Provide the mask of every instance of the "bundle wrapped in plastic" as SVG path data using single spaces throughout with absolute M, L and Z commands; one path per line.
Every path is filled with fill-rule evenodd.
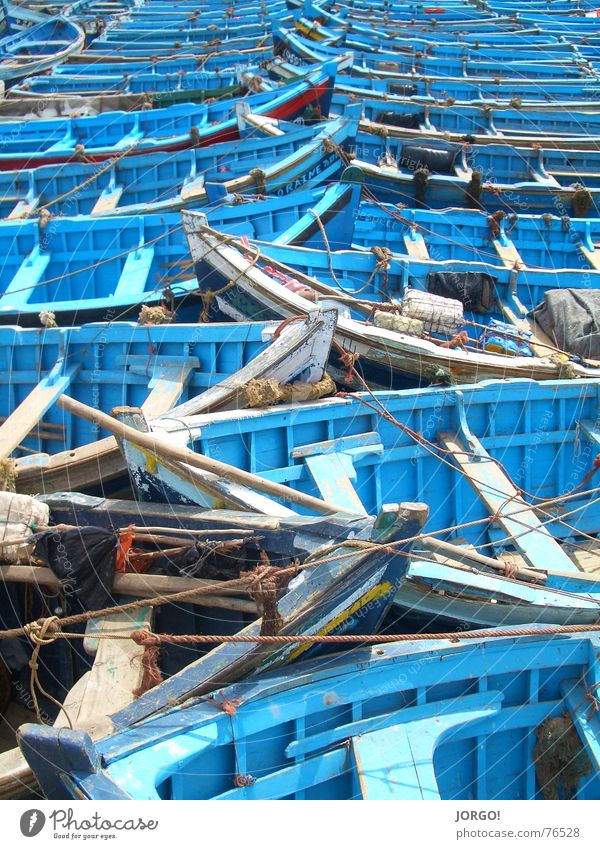
M 24 541 L 36 531 L 45 528 L 49 525 L 49 506 L 31 496 L 1 491 L 0 496 L 0 542 L 16 540 L 7 546 L 0 546 L 0 560 L 11 563 L 26 560 L 33 550 L 33 546 Z
M 417 319 L 411 318 L 400 314 L 382 311 L 375 311 L 373 318 L 373 322 L 375 326 L 391 330 L 413 336 L 421 337 L 423 333 L 423 323 Z
M 417 290 L 409 290 L 402 299 L 401 311 L 403 316 L 419 320 L 423 325 L 425 332 L 454 335 L 464 323 L 463 305 L 460 301 L 446 298 L 426 292 Z

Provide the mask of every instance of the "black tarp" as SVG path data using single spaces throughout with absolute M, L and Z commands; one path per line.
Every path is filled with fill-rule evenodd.
M 401 155 L 399 161 L 399 166 L 410 171 L 415 171 L 418 169 L 427 168 L 431 173 L 444 174 L 451 174 L 454 170 L 455 162 L 459 152 L 459 148 L 453 149 L 437 149 L 415 144 L 404 144 L 402 148 Z
M 544 301 L 532 311 L 531 316 L 536 323 L 560 349 L 584 358 L 600 359 L 600 291 L 576 289 L 554 289 L 545 294 Z
M 62 595 L 70 609 L 96 610 L 104 608 L 110 602 L 114 573 L 115 559 L 118 546 L 118 538 L 115 532 L 92 526 L 84 526 L 62 530 L 57 528 L 34 535 L 34 556 L 41 559 L 62 582 Z
M 378 123 L 409 129 L 419 129 L 420 125 L 425 121 L 425 117 L 424 113 L 400 113 L 391 110 L 384 111 L 378 114 L 375 120 Z
M 428 274 L 427 279 L 428 292 L 443 297 L 458 300 L 463 304 L 465 310 L 480 314 L 487 313 L 492 305 L 496 302 L 495 285 L 497 279 L 486 273 L 474 272 L 433 272 Z

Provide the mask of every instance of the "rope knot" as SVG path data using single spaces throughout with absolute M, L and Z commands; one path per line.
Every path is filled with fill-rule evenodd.
M 254 784 L 256 780 L 252 775 L 246 775 L 239 773 L 234 776 L 234 786 L 240 788 L 246 787 L 250 786 Z
M 60 632 L 59 616 L 52 616 L 44 619 L 40 619 L 30 623 L 25 624 L 23 628 L 25 634 L 35 646 L 49 645 L 56 640 Z
M 249 578 L 248 594 L 256 603 L 261 620 L 261 636 L 277 636 L 283 624 L 283 620 L 278 610 L 277 605 L 278 576 L 279 570 L 271 566 L 265 553 L 261 551 L 261 560 L 263 565 L 259 567 L 252 573 L 244 572 L 240 575 Z

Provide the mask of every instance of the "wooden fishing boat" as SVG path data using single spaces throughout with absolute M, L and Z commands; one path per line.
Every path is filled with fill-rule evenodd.
M 593 476 L 596 472 L 598 381 L 561 380 L 546 384 L 525 380 L 489 381 L 481 385 L 367 394 L 258 411 L 227 412 L 175 422 L 165 417 L 142 425 L 143 418 L 129 417 L 136 427 L 150 427 L 156 444 L 149 454 L 135 445 L 147 447 L 144 435 L 128 428 L 124 447 L 131 476 L 143 498 L 211 505 L 213 496 L 202 491 L 202 475 L 194 468 L 181 475 L 167 458 L 161 465 L 162 446 L 188 444 L 205 457 L 217 456 L 224 461 L 294 487 L 299 492 L 329 494 L 356 514 L 375 513 L 385 501 L 424 498 L 430 505 L 430 516 L 426 531 L 448 542 L 459 536 L 465 544 L 521 555 L 529 568 L 574 572 L 578 569 L 560 541 L 570 541 L 574 546 L 600 531 Z M 534 426 L 536 410 L 544 410 L 544 421 Z M 493 418 L 500 407 L 504 415 Z
M 360 99 L 363 115 L 360 125 L 362 131 L 380 136 L 413 139 L 421 142 L 429 138 L 464 144 L 506 144 L 518 146 L 542 146 L 546 148 L 597 149 L 600 142 L 600 111 L 544 109 L 538 110 L 531 104 L 525 109 L 515 100 L 515 107 L 505 106 L 452 104 L 450 108 L 440 103 L 420 103 L 408 98 L 390 98 L 386 91 L 377 92 L 342 84 L 336 91 L 332 103 L 332 113 L 343 110 L 346 104 Z
M 336 321 L 336 310 L 325 310 L 284 331 L 267 349 L 265 344 L 275 328 L 263 324 L 191 326 L 187 325 L 138 326 L 122 322 L 90 324 L 63 330 L 49 329 L 38 331 L 9 328 L 0 329 L 0 357 L 10 379 L 1 392 L 0 457 L 14 456 L 14 485 L 22 492 L 34 493 L 108 486 L 126 469 L 114 440 L 96 427 L 74 426 L 53 404 L 65 389 L 81 400 L 110 409 L 124 402 L 139 405 L 152 416 L 171 411 L 174 415 L 244 406 L 252 400 L 239 389 L 249 380 L 277 380 L 281 385 L 299 380 L 313 385 L 322 378 Z
M 260 69 L 255 63 L 242 70 L 234 67 L 217 72 L 203 71 L 172 75 L 142 71 L 132 74 L 120 72 L 102 75 L 70 74 L 62 73 L 51 76 L 25 78 L 21 84 L 12 88 L 12 93 L 15 97 L 44 98 L 56 99 L 56 96 L 104 96 L 112 94 L 146 94 L 158 96 L 164 95 L 168 105 L 174 100 L 167 96 L 179 92 L 181 100 L 187 92 L 187 103 L 238 97 L 249 93 L 249 88 L 244 82 L 244 73 L 255 90 L 269 90 L 269 83 L 263 77 Z
M 271 37 L 270 32 L 265 32 L 264 36 L 258 40 L 252 37 L 240 37 L 232 38 L 222 41 L 218 38 L 214 38 L 200 45 L 189 43 L 184 44 L 176 40 L 172 42 L 148 43 L 127 42 L 115 46 L 110 43 L 96 41 L 82 53 L 81 61 L 85 64 L 93 62 L 109 62 L 146 61 L 149 65 L 156 59 L 169 59 L 185 57 L 204 57 L 208 54 L 254 51 L 261 48 L 267 48 L 271 46 Z M 78 60 L 73 56 L 73 63 Z
M 57 325 L 64 327 L 102 319 L 108 315 L 120 319 L 137 317 L 143 306 L 158 306 L 169 301 L 170 321 L 197 321 L 202 305 L 192 293 L 197 287 L 179 213 L 174 212 L 131 216 L 93 216 L 57 217 L 41 228 L 36 218 L 7 221 L 0 223 L 0 233 L 7 247 L 0 275 L 0 285 L 5 297 L 0 297 L 0 324 L 41 327 L 40 312 L 52 310 Z M 257 198 L 249 196 L 215 204 L 207 210 L 208 220 L 226 232 L 271 241 L 306 214 L 308 209 L 323 196 L 325 189 L 299 189 L 281 197 Z M 77 257 L 71 250 L 77 244 Z
M 238 123 L 230 114 L 235 105 L 230 99 L 212 104 L 171 106 L 163 110 L 152 110 L 108 116 L 100 115 L 86 118 L 3 124 L 0 130 L 0 170 L 31 168 L 44 165 L 82 161 L 92 164 L 118 158 L 141 156 L 148 152 L 172 153 L 189 148 L 197 148 L 240 139 Z M 307 108 L 318 109 L 319 117 L 328 115 L 335 65 L 327 65 L 310 72 L 296 83 L 250 96 L 246 101 L 250 109 L 262 116 L 277 119 L 291 119 L 303 115 Z
M 57 17 L 30 27 L 20 32 L 4 36 L 0 41 L 0 80 L 14 80 L 46 70 L 73 53 L 80 51 L 84 47 L 85 35 L 79 26 L 63 17 Z
M 450 206 L 536 213 L 553 213 L 557 211 L 575 217 L 594 217 L 600 176 L 600 161 L 597 150 L 547 149 L 520 148 L 507 145 L 455 145 L 430 138 L 422 141 L 385 138 L 358 133 L 355 157 L 352 164 L 364 172 L 366 185 L 381 201 L 441 209 Z
M 138 156 L 113 157 L 101 169 L 94 163 L 67 163 L 57 170 L 54 166 L 0 173 L 0 216 L 13 220 L 32 216 L 85 215 L 99 216 L 137 215 L 203 206 L 237 200 L 235 196 L 256 195 L 284 197 L 298 189 L 315 187 L 335 176 L 342 169 L 341 145 L 353 143 L 359 117 L 352 109 L 347 116 L 317 125 L 275 124 L 259 115 L 255 118 L 240 106 L 236 121 L 241 138 L 238 144 L 225 143 L 180 151 L 166 158 L 163 153 L 148 153 Z
M 424 536 L 413 545 L 409 567 L 397 590 L 387 623 L 387 630 L 400 631 L 463 630 L 467 627 L 505 627 L 536 622 L 546 624 L 596 624 L 600 599 L 599 542 L 589 540 L 580 545 L 564 543 L 573 562 L 580 570 L 558 571 L 550 567 L 531 569 L 516 552 L 496 557 L 491 550 L 483 555 L 471 546 Z M 129 503 L 72 493 L 58 493 L 41 499 L 49 506 L 54 523 L 119 527 L 126 525 L 131 509 Z M 160 511 L 172 509 L 182 516 L 196 508 L 170 504 L 140 503 L 139 508 L 146 524 L 150 524 L 149 515 L 155 510 L 154 523 L 159 524 Z M 252 515 L 259 528 L 270 519 Z
M 598 715 L 589 716 L 587 692 L 597 695 L 597 633 L 553 636 L 460 638 L 367 647 L 296 666 L 293 672 L 273 672 L 230 687 L 208 699 L 171 708 L 140 723 L 144 712 L 137 703 L 114 716 L 114 732 L 95 742 L 84 731 L 62 736 L 56 731 L 29 725 L 19 731 L 19 743 L 47 796 L 52 799 L 376 799 L 429 800 L 574 799 L 600 798 L 597 743 Z
M 114 578 L 113 590 L 144 598 L 181 591 L 219 589 L 225 576 L 250 574 L 269 558 L 269 573 L 281 571 L 280 589 L 274 601 L 278 629 L 283 634 L 326 632 L 339 634 L 356 633 L 361 626 L 376 629 L 391 604 L 394 588 L 407 565 L 402 539 L 417 534 L 428 510 L 425 505 L 388 505 L 377 519 L 334 517 L 312 521 L 295 517 L 265 521 L 258 516 L 255 523 L 225 511 L 201 516 L 183 515 L 184 525 L 179 525 L 177 511 L 160 515 L 160 540 L 166 544 L 175 532 L 182 564 L 185 568 L 185 548 L 209 554 L 212 574 L 221 572 L 220 580 L 190 577 L 122 575 Z M 138 650 L 119 641 L 117 636 L 148 625 L 150 610 L 145 606 L 131 612 L 89 621 L 84 648 L 96 650 L 98 633 L 105 635 L 91 671 L 86 673 L 86 660 L 81 656 L 74 667 L 73 648 L 64 641 L 40 658 L 39 677 L 65 706 L 55 726 L 65 728 L 68 715 L 75 728 L 84 728 L 94 736 L 102 736 L 111 728 L 107 716 L 106 687 L 116 688 L 110 709 L 127 706 L 134 688 L 144 684 Z M 216 641 L 217 645 L 205 654 L 192 650 L 165 652 L 161 660 L 162 672 L 171 676 L 165 686 L 172 692 L 206 692 L 254 671 L 293 661 L 301 653 L 293 647 L 258 649 L 249 643 L 240 647 Z M 257 620 L 256 603 L 241 597 L 228 595 L 228 584 L 223 584 L 223 595 L 197 597 L 190 603 L 162 604 L 154 620 L 153 628 L 171 633 L 239 633 L 252 636 L 268 628 L 266 614 Z M 5 796 L 21 784 L 32 781 L 25 763 L 14 751 L 0 755 L 0 794 Z M 0 566 L 7 587 L 12 582 L 57 586 L 50 568 Z M 130 504 L 126 532 L 130 539 L 156 540 L 156 529 L 148 528 L 147 521 L 158 511 L 139 513 L 135 504 Z M 333 548 L 338 559 L 312 564 L 325 541 Z M 398 543 L 398 556 L 383 553 L 379 543 Z M 10 606 L 11 619 L 18 622 L 21 605 L 13 583 L 17 603 Z M 104 535 L 117 551 L 122 535 L 114 531 Z M 136 699 L 140 711 L 154 698 L 153 694 Z M 364 550 L 347 543 L 348 538 L 364 540 Z M 176 570 L 178 561 L 177 554 L 172 555 L 171 576 Z M 283 570 L 293 561 L 295 577 Z M 80 531 L 88 536 L 99 529 L 85 527 Z M 57 710 L 49 703 L 48 717 Z
M 538 108 L 551 101 L 566 109 L 577 105 L 581 108 L 594 109 L 597 103 L 599 83 L 595 76 L 586 76 L 583 82 L 577 83 L 556 79 L 545 79 L 542 86 L 535 80 L 521 77 L 505 78 L 501 76 L 470 78 L 461 75 L 453 77 L 427 76 L 421 73 L 401 74 L 397 65 L 398 52 L 381 50 L 374 51 L 370 46 L 351 41 L 342 46 L 354 55 L 354 62 L 337 76 L 337 84 L 341 86 L 348 84 L 355 87 L 381 89 L 393 98 L 395 95 L 434 99 L 453 105 L 472 101 L 502 103 L 507 106 L 518 98 L 526 109 L 530 102 Z M 340 53 L 341 46 L 311 42 L 296 33 L 282 27 L 273 27 L 274 52 L 293 68 L 323 62 Z
M 359 200 L 360 186 L 350 184 L 355 174 L 351 168 L 343 174 L 341 183 L 328 189 L 310 211 L 266 244 L 256 243 L 276 267 L 291 267 L 315 288 L 314 279 L 330 288 L 320 290 L 360 317 L 356 302 L 395 303 L 400 310 L 404 297 L 417 290 L 443 295 L 462 303 L 465 326 L 472 346 L 515 353 L 527 338 L 530 351 L 538 356 L 557 356 L 561 351 L 597 360 L 600 354 L 593 332 L 596 291 L 600 283 L 597 250 L 597 219 L 571 219 L 564 217 L 496 214 L 495 218 L 474 210 L 399 210 L 394 206 Z M 559 297 L 563 304 L 562 313 L 553 315 L 552 328 L 546 332 L 541 325 L 549 323 L 539 313 L 546 301 L 552 305 Z M 502 343 L 493 328 L 500 322 L 514 327 Z M 585 303 L 585 310 L 567 309 L 567 300 Z
M 374 306 L 367 301 L 360 302 L 346 293 L 340 294 L 340 285 L 327 285 L 289 266 L 283 265 L 258 248 L 250 255 L 248 243 L 242 244 L 211 229 L 197 213 L 185 212 L 184 221 L 200 289 L 206 293 L 218 293 L 211 299 L 212 315 L 238 320 L 243 317 L 256 319 L 281 318 L 305 314 L 310 304 L 323 299 L 344 300 L 361 319 L 341 315 L 335 336 L 343 351 L 360 357 L 365 378 L 375 386 L 389 387 L 418 382 L 469 382 L 496 377 L 530 377 L 540 380 L 554 379 L 563 375 L 566 366 L 571 376 L 595 378 L 600 376 L 597 363 L 586 364 L 566 358 L 555 350 L 549 354 L 547 346 L 540 346 L 540 356 L 531 356 L 532 352 L 519 350 L 515 356 L 460 345 L 456 334 L 463 319 L 462 310 L 457 323 L 440 335 L 437 321 L 430 322 L 413 330 L 405 323 L 400 330 L 392 330 L 393 322 L 380 320 L 372 324 Z M 228 280 L 235 280 L 235 285 L 224 288 Z M 383 271 L 387 256 L 378 270 Z M 316 219 L 312 225 L 318 229 Z

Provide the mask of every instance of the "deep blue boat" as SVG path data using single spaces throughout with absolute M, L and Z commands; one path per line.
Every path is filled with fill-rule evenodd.
M 360 130 L 381 136 L 411 139 L 421 142 L 428 138 L 464 144 L 511 144 L 519 147 L 539 145 L 546 148 L 597 149 L 600 142 L 600 112 L 588 111 L 584 108 L 560 107 L 537 109 L 532 103 L 524 109 L 517 100 L 513 106 L 493 106 L 489 103 L 475 105 L 414 102 L 411 98 L 393 97 L 386 91 L 337 84 L 331 109 L 335 114 L 348 103 L 360 100 L 363 111 Z
M 589 713 L 589 700 L 598 694 L 596 660 L 599 639 L 595 632 L 567 635 L 403 642 L 357 650 L 296 667 L 294 671 L 275 672 L 144 719 L 143 706 L 137 704 L 113 717 L 114 731 L 94 744 L 87 733 L 27 725 L 19 731 L 19 743 L 47 796 L 53 799 L 396 799 L 409 800 L 600 799 L 598 715 Z
M 502 144 L 478 145 L 456 145 L 432 139 L 410 140 L 387 138 L 360 133 L 357 138 L 356 155 L 353 164 L 364 172 L 366 186 L 377 195 L 379 200 L 424 208 L 442 208 L 454 206 L 478 209 L 566 214 L 574 217 L 594 217 L 600 178 L 600 161 L 597 150 L 547 149 L 520 148 Z
M 79 26 L 63 17 L 56 17 L 13 34 L 9 34 L 0 39 L 0 80 L 10 81 L 43 71 L 72 54 L 81 50 L 86 36 Z
M 429 76 L 416 72 L 411 74 L 399 72 L 398 57 L 403 51 L 375 50 L 371 46 L 354 42 L 335 47 L 326 42 L 310 41 L 293 31 L 276 27 L 273 32 L 274 52 L 293 68 L 323 62 L 340 54 L 341 48 L 351 50 L 354 56 L 354 62 L 338 76 L 337 81 L 342 87 L 346 82 L 363 88 L 380 86 L 390 95 L 423 97 L 445 101 L 451 106 L 455 102 L 482 101 L 504 101 L 505 105 L 517 98 L 526 106 L 529 101 L 537 103 L 553 102 L 566 103 L 586 103 L 590 109 L 598 98 L 599 81 L 595 75 L 589 74 L 580 82 L 567 79 L 544 79 L 542 86 L 537 80 L 515 75 L 512 79 L 494 74 L 488 77 L 472 78 L 460 75 L 452 77 Z

